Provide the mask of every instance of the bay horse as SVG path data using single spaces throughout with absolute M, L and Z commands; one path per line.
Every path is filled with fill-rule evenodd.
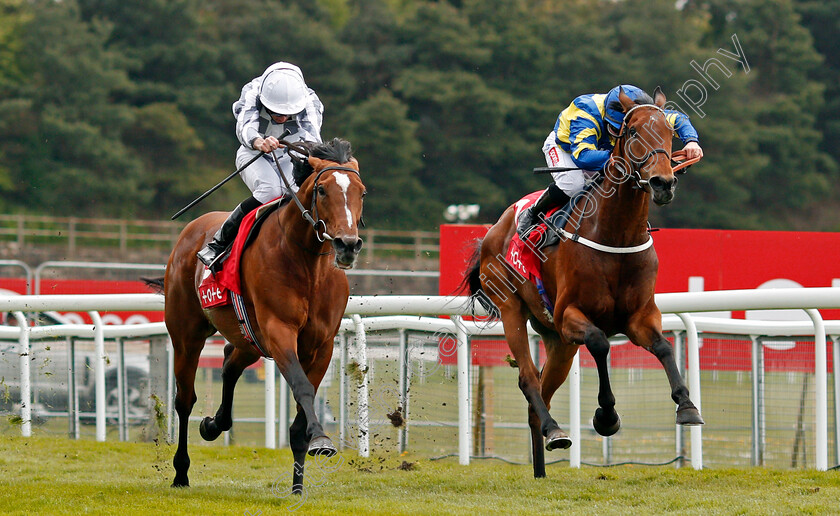
M 673 130 L 662 108 L 667 99 L 658 87 L 651 103 L 634 103 L 622 90 L 618 98 L 626 114 L 602 184 L 578 199 L 569 222 L 575 229 L 573 235 L 560 227 L 560 244 L 543 248 L 542 278 L 547 297 L 554 305 L 550 313 L 536 287 L 505 263 L 504 255 L 517 228 L 518 204 L 508 208 L 482 240 L 462 282 L 472 296 L 501 317 L 507 342 L 519 368 L 519 386 L 528 402 L 528 420 L 531 433 L 534 477 L 545 477 L 543 436 L 546 450 L 571 447 L 572 442 L 549 413 L 551 397 L 565 381 L 579 346 L 585 345 L 596 362 L 599 379 L 598 407 L 592 421 L 596 432 L 607 437 L 619 431 L 620 422 L 609 380 L 607 358 L 610 348 L 609 337 L 622 332 L 635 344 L 651 352 L 663 365 L 671 387 L 671 397 L 677 405 L 676 422 L 682 425 L 704 424 L 674 361 L 673 349 L 661 332 L 661 314 L 653 299 L 659 262 L 648 229 L 649 200 L 661 206 L 672 201 L 677 180 L 670 161 Z M 547 358 L 541 373 L 530 355 L 526 324 L 529 320 L 544 342 Z
M 358 232 L 366 189 L 360 177 L 358 164 L 347 141 L 336 139 L 305 149 L 289 143 L 290 147 L 309 156 L 300 160 L 295 175 L 299 188 L 296 201 L 269 214 L 250 245 L 246 247 L 240 261 L 242 297 L 256 340 L 287 381 L 297 405 L 297 414 L 289 429 L 290 443 L 294 458 L 292 493 L 302 493 L 305 454 L 333 456 L 337 450 L 324 431 L 313 406 L 314 397 L 330 363 L 334 342 L 349 297 L 349 287 L 344 271 L 354 266 L 362 245 Z M 200 434 L 206 440 L 213 440 L 232 427 L 232 404 L 235 384 L 244 370 L 263 355 L 244 338 L 236 315 L 231 305 L 203 310 L 197 290 L 206 271 L 195 255 L 212 237 L 228 213 L 212 212 L 199 217 L 184 228 L 169 258 L 163 282 L 165 301 L 165 322 L 174 347 L 174 367 L 177 389 L 175 406 L 179 419 L 178 445 L 173 461 L 176 473 L 172 487 L 189 487 L 188 473 L 190 462 L 187 447 L 189 417 L 196 400 L 194 382 L 199 356 L 207 338 L 218 331 L 229 343 L 225 346 L 222 373 L 222 401 L 214 417 L 206 417 L 200 424 Z

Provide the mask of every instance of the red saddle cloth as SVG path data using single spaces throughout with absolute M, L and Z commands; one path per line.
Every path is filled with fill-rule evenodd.
M 543 236 L 547 230 L 546 224 L 541 222 L 531 231 L 526 240 L 522 240 L 517 232 L 512 238 L 505 256 L 505 261 L 517 272 L 542 289 L 541 268 L 546 256 L 539 250 L 539 243 L 543 240 Z M 514 224 L 518 225 L 519 219 L 524 210 L 532 206 L 542 196 L 543 191 L 537 191 L 527 195 L 515 203 L 515 219 Z M 546 214 L 546 218 L 561 208 L 562 207 L 554 207 Z
M 249 213 L 244 217 L 228 256 L 223 263 L 221 270 L 217 272 L 215 276 L 205 267 L 204 277 L 199 287 L 199 296 L 203 308 L 222 306 L 231 303 L 229 292 L 241 295 L 241 282 L 239 273 L 242 254 L 249 240 L 249 236 L 258 218 L 272 209 L 275 204 L 279 204 L 283 197 L 281 197 L 263 205 Z

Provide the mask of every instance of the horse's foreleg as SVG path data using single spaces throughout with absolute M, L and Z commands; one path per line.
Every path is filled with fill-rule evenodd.
M 620 429 L 620 419 L 618 414 L 615 410 L 615 398 L 611 388 L 607 359 L 610 349 L 610 343 L 605 333 L 591 322 L 579 309 L 570 306 L 566 308 L 563 318 L 563 333 L 568 342 L 585 344 L 595 360 L 599 378 L 598 408 L 593 419 L 593 426 L 600 435 L 607 436 L 615 434 Z
M 293 474 L 292 493 L 299 495 L 303 493 L 303 487 L 304 467 L 309 441 L 306 436 L 307 422 L 305 414 L 298 404 L 296 417 L 290 427 L 289 438 L 290 446 L 292 450 L 294 459 Z
M 545 452 L 543 443 L 544 439 L 541 433 L 541 426 L 539 417 L 533 406 L 529 403 L 528 408 L 528 421 L 531 433 L 532 458 L 533 462 L 534 478 L 543 478 L 546 476 L 545 467 Z
M 551 400 L 555 392 L 565 381 L 571 366 L 572 360 L 577 352 L 577 345 L 562 345 L 558 334 L 552 331 L 540 331 L 547 353 L 547 359 L 540 376 L 541 390 L 541 397 L 547 409 L 551 408 Z M 535 434 L 534 429 L 539 427 L 536 413 L 529 404 L 529 421 L 532 431 L 532 449 L 534 461 L 534 473 L 537 478 L 545 476 L 544 457 L 544 452 L 539 439 L 539 433 Z M 561 448 L 569 448 L 572 443 L 571 439 L 563 433 L 555 436 L 552 449 Z
M 308 455 L 324 454 L 329 457 L 335 454 L 337 450 L 325 433 L 322 426 L 317 417 L 314 407 L 314 401 L 316 388 L 303 369 L 298 359 L 294 354 L 290 353 L 284 357 L 284 361 L 277 364 L 286 380 L 299 407 L 299 417 L 303 414 L 305 425 L 305 438 L 308 443 Z M 317 380 L 319 384 L 328 364 L 328 360 L 319 375 Z
M 643 347 L 652 353 L 662 364 L 667 376 L 671 389 L 671 397 L 677 405 L 676 423 L 683 425 L 699 425 L 704 424 L 704 420 L 690 398 L 688 389 L 684 382 L 675 361 L 672 346 L 661 332 L 661 316 L 658 309 L 649 312 L 650 316 L 635 318 L 628 327 L 627 335 L 634 343 Z
M 174 369 L 177 388 L 175 402 L 175 407 L 179 420 L 178 446 L 172 462 L 176 472 L 172 487 L 189 487 L 188 471 L 190 466 L 190 459 L 188 453 L 188 426 L 190 413 L 197 399 L 194 388 L 194 382 L 201 346 L 186 347 L 198 351 L 185 354 L 176 353 L 174 364 Z
M 542 444 L 540 437 L 545 437 L 545 448 L 550 451 L 559 448 L 567 448 L 572 444 L 567 434 L 560 429 L 556 421 L 552 418 L 546 405 L 541 396 L 540 375 L 538 370 L 532 359 L 526 329 L 526 319 L 517 311 L 509 308 L 501 310 L 501 318 L 504 325 L 506 339 L 518 365 L 519 373 L 519 387 L 529 404 L 529 425 L 531 429 L 534 450 Z M 534 474 L 537 478 L 545 476 L 543 455 L 541 449 L 539 455 L 535 450 L 534 457 Z
M 229 430 L 232 426 L 232 406 L 235 386 L 243 371 L 258 360 L 259 356 L 256 352 L 250 350 L 244 351 L 229 343 L 224 348 L 224 360 L 222 372 L 222 400 L 215 417 L 204 417 L 199 426 L 200 435 L 207 441 L 213 441 L 224 431 Z

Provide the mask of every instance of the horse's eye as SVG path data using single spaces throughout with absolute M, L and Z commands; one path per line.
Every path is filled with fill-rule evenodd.
M 637 135 L 637 131 L 636 129 L 631 127 L 630 129 L 629 127 L 629 133 L 631 137 L 635 137 Z
M 317 190 L 318 194 L 322 196 L 326 196 L 326 192 L 323 186 L 322 185 L 318 185 Z
M 366 197 L 367 193 L 367 191 L 366 190 L 362 192 L 361 197 L 364 199 Z

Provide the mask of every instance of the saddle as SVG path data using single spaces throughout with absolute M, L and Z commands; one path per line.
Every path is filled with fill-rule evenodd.
M 203 309 L 231 304 L 229 293 L 241 294 L 241 285 L 239 272 L 241 256 L 247 246 L 254 240 L 267 216 L 276 210 L 288 204 L 290 197 L 284 196 L 264 204 L 248 214 L 243 219 L 233 243 L 225 252 L 226 256 L 219 260 L 221 264 L 221 268 L 213 273 L 206 267 L 202 281 L 199 287 L 199 296 Z

